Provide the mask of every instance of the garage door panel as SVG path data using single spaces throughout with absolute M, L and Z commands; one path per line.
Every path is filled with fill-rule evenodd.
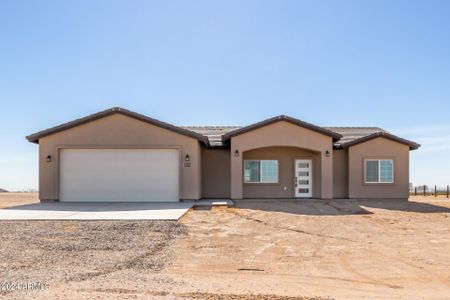
M 178 201 L 179 197 L 179 151 L 174 149 L 62 149 L 60 163 L 60 201 Z

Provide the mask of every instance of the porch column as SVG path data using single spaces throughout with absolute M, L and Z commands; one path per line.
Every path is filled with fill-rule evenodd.
M 240 149 L 233 148 L 233 143 L 232 141 L 230 151 L 231 151 L 230 155 L 231 165 L 231 178 L 230 182 L 231 188 L 231 199 L 243 199 L 243 175 L 242 164 L 243 166 L 242 160 L 243 154 Z M 236 155 L 236 150 L 238 151 L 238 155 Z
M 322 151 L 321 154 L 321 199 L 332 199 L 333 197 L 333 162 L 332 149 L 330 149 L 330 156 L 326 158 L 326 152 L 327 150 Z

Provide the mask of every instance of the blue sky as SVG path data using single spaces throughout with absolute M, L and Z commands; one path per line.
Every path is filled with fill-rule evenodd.
M 121 106 L 175 124 L 248 124 L 278 114 L 287 114 L 319 125 L 378 126 L 422 144 L 422 148 L 411 153 L 411 182 L 418 184 L 450 184 L 450 33 L 449 1 L 164 1 L 11 1 L 0 2 L 0 164 L 0 187 L 13 190 L 36 189 L 38 185 L 37 155 L 38 147 L 25 141 L 25 135 L 113 106 Z

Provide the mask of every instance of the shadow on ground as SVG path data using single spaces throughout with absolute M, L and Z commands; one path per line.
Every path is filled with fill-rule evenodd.
M 304 199 L 298 200 L 290 199 L 256 200 L 235 200 L 235 207 L 249 209 L 271 212 L 279 212 L 302 215 L 325 216 L 358 215 L 365 215 L 374 214 L 370 210 L 370 208 L 382 209 L 396 211 L 419 213 L 450 213 L 450 208 L 443 206 L 422 202 L 409 201 L 401 199 L 363 200 L 335 199 L 336 200 Z M 38 203 L 14 206 L 3 209 L 8 210 L 40 211 L 81 212 L 109 212 L 128 211 L 159 210 L 164 209 L 168 210 L 172 209 L 187 208 L 191 206 L 191 203 L 184 202 L 166 203 L 125 203 Z M 198 210 L 204 209 L 209 210 L 210 206 L 194 208 Z
M 448 207 L 427 203 L 422 202 L 406 201 L 402 200 L 402 201 L 391 200 L 393 201 L 384 200 L 380 201 L 361 200 L 359 202 L 361 206 L 383 209 L 407 212 L 422 213 L 450 213 L 450 208 Z
M 374 214 L 368 209 L 372 208 L 406 212 L 421 213 L 450 213 L 450 208 L 433 204 L 395 199 L 377 200 L 350 200 L 346 199 L 338 200 L 327 200 L 312 199 L 308 200 L 279 200 L 271 201 L 245 200 L 235 201 L 235 207 L 256 210 L 271 212 L 278 212 L 301 215 L 324 216 L 363 215 Z

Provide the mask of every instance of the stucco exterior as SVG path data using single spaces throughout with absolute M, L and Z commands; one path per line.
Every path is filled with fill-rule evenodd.
M 348 198 L 348 150 L 346 149 L 333 150 L 333 198 L 341 199 Z
M 323 134 L 283 121 L 274 123 L 231 138 L 231 153 L 239 152 L 239 156 L 233 155 L 231 158 L 231 199 L 240 199 L 244 198 L 243 181 L 243 157 L 242 153 L 251 150 L 276 146 L 293 147 L 316 152 L 319 153 L 320 169 L 320 190 L 317 196 L 323 199 L 332 199 L 333 195 L 333 156 L 326 157 L 326 151 L 332 152 L 332 138 Z
M 321 188 L 321 178 L 320 173 L 321 169 L 320 164 L 320 153 L 299 148 L 291 147 L 268 147 L 245 151 L 243 154 L 244 161 L 247 159 L 262 159 L 277 160 L 278 162 L 279 174 L 278 183 L 243 183 L 243 199 L 253 199 L 282 198 L 286 199 L 295 198 L 294 189 L 294 164 L 296 159 L 312 159 L 312 163 L 313 167 L 312 172 L 313 176 L 312 180 L 313 186 L 312 191 L 313 189 L 312 198 L 320 198 Z
M 201 173 L 202 181 L 202 198 L 230 198 L 230 149 L 220 149 L 202 147 L 202 175 Z
M 176 126 L 120 108 L 113 108 L 27 136 L 28 141 L 39 144 L 39 191 L 41 200 L 60 200 L 59 182 L 60 178 L 60 152 L 66 149 L 176 149 L 179 154 L 179 199 L 221 198 L 242 199 L 284 199 L 295 198 L 295 185 L 294 164 L 296 159 L 312 159 L 312 165 L 312 185 L 312 195 L 309 194 L 310 188 L 305 196 L 322 199 L 356 198 L 361 199 L 380 198 L 403 199 L 408 198 L 409 186 L 409 151 L 418 149 L 420 145 L 393 135 L 376 127 L 320 127 L 283 115 L 268 119 L 245 127 L 231 126 L 210 126 L 206 128 L 201 126 L 182 127 Z M 259 159 L 278 160 L 278 183 L 244 183 L 244 163 L 246 159 L 261 160 Z M 394 167 L 394 183 L 364 183 L 364 159 L 392 159 Z M 148 192 L 146 199 L 156 191 L 156 187 Z M 87 167 L 81 169 L 80 174 L 86 174 Z M 175 188 L 177 184 L 174 179 L 172 189 L 177 194 Z M 171 171 L 176 179 L 176 166 Z M 160 178 L 159 169 L 154 172 Z M 85 190 L 85 184 L 81 184 L 81 190 Z M 76 174 L 72 171 L 62 174 Z M 111 166 L 115 163 L 109 163 L 104 166 Z M 138 179 L 143 176 L 137 173 Z
M 172 148 L 179 149 L 181 163 L 187 153 L 190 157 L 191 167 L 180 166 L 180 199 L 199 199 L 201 195 L 201 151 L 199 142 L 195 139 L 119 114 L 115 114 L 44 137 L 39 140 L 39 196 L 41 200 L 59 200 L 59 149 L 70 148 Z M 49 154 L 52 158 L 51 163 L 45 160 Z
M 384 138 L 380 137 L 375 139 L 359 144 L 353 146 L 348 149 L 349 181 L 349 198 L 408 198 L 409 192 L 409 146 Z M 371 159 L 369 158 L 384 159 L 393 159 L 394 163 L 394 183 L 364 183 L 364 159 Z

